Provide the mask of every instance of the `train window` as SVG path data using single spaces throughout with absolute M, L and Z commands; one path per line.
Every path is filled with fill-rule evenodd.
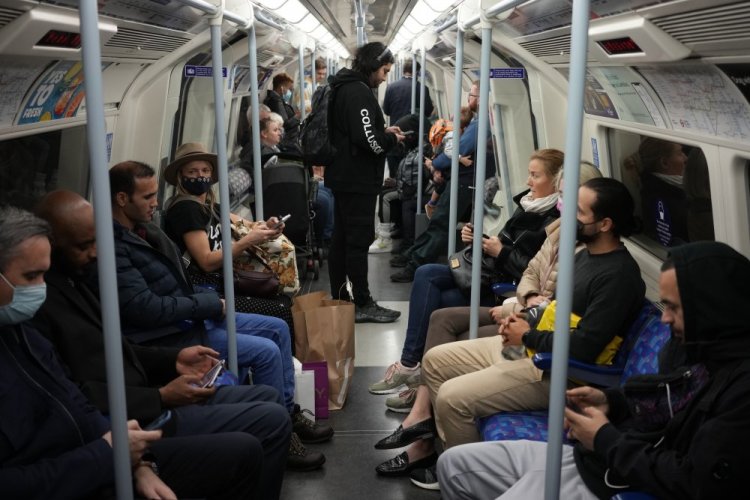
M 670 141 L 617 130 L 609 130 L 609 139 L 612 166 L 633 196 L 636 206 L 636 212 L 643 221 L 643 233 L 632 238 L 660 257 L 666 257 L 668 248 L 687 242 L 714 239 L 714 231 L 709 177 L 706 159 L 700 148 Z
M 85 195 L 87 191 L 89 174 L 88 170 L 87 149 L 84 125 L 75 127 L 0 141 L 0 205 L 9 204 L 25 208 L 32 209 L 38 199 L 46 193 L 56 189 L 69 189 Z

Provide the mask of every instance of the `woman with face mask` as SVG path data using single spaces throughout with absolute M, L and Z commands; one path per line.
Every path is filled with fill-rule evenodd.
M 284 132 L 283 139 L 278 145 L 281 152 L 287 152 L 298 153 L 299 151 L 297 144 L 299 135 L 299 127 L 300 125 L 299 114 L 291 104 L 292 92 L 294 81 L 287 73 L 283 72 L 273 77 L 272 84 L 272 89 L 268 90 L 264 103 L 271 109 L 271 111 L 280 115 L 283 121 L 283 128 Z

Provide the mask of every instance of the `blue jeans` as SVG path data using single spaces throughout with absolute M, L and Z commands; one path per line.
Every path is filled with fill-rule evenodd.
M 323 181 L 318 184 L 317 198 L 314 204 L 316 211 L 316 217 L 314 221 L 315 233 L 318 241 L 330 241 L 333 233 L 334 219 L 334 202 L 332 190 L 324 186 Z
M 247 313 L 236 313 L 237 344 L 239 379 L 244 381 L 249 371 L 253 372 L 253 383 L 267 385 L 274 388 L 283 396 L 284 404 L 289 411 L 293 409 L 294 386 L 294 370 L 292 360 L 290 335 L 288 325 L 279 318 Z M 228 356 L 226 321 L 219 323 L 209 320 L 205 320 L 206 332 L 209 346 L 218 351 L 223 359 Z
M 433 312 L 439 308 L 465 306 L 470 305 L 470 301 L 456 286 L 450 269 L 447 265 L 437 264 L 426 264 L 417 268 L 415 275 L 410 297 L 408 322 L 404 344 L 401 357 L 401 362 L 413 366 L 422 359 L 427 335 L 430 317 Z M 482 302 L 492 302 L 492 298 L 486 297 Z

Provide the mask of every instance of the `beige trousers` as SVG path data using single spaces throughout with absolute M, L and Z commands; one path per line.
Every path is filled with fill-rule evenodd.
M 526 358 L 511 361 L 502 356 L 503 343 L 500 336 L 455 342 L 434 347 L 428 351 L 423 359 L 422 377 L 429 389 L 439 436 L 448 447 L 479 441 L 479 436 L 474 419 L 503 411 L 539 410 L 548 408 L 549 388 L 549 379 Z

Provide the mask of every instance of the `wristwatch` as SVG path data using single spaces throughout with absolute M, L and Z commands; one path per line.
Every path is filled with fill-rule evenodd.
M 155 475 L 159 476 L 159 470 L 158 466 L 156 462 L 156 457 L 152 452 L 147 452 L 142 455 L 141 460 L 137 465 L 137 467 L 143 466 L 147 466 L 151 468 Z

